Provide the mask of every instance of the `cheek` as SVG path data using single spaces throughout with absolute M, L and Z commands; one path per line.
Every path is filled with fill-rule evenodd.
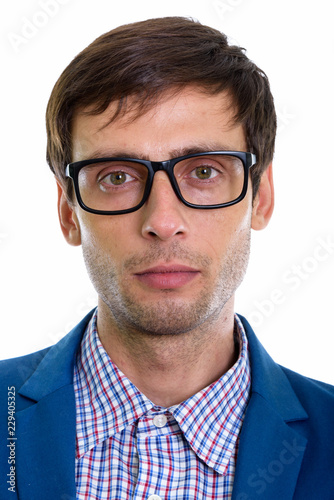
M 101 253 L 108 254 L 114 258 L 118 255 L 123 256 L 134 247 L 135 229 L 133 222 L 129 216 L 130 214 L 123 216 L 103 216 L 91 214 L 82 211 L 80 215 L 80 225 L 82 240 L 82 246 L 88 248 L 97 250 Z
M 205 212 L 197 226 L 196 237 L 196 244 L 203 248 L 207 248 L 212 255 L 220 259 L 229 252 L 230 248 L 234 248 L 246 238 L 248 239 L 251 226 L 251 209 L 247 209 L 242 202 L 236 205 L 218 210 L 210 211 Z

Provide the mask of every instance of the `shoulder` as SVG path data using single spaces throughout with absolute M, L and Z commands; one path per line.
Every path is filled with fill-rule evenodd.
M 239 315 L 245 329 L 249 344 L 252 381 L 252 391 L 256 392 L 269 401 L 279 410 L 282 415 L 292 414 L 288 409 L 294 406 L 294 399 L 296 396 L 299 402 L 311 419 L 317 419 L 319 422 L 332 419 L 334 415 L 334 386 L 320 381 L 314 380 L 289 369 L 278 364 L 274 361 L 264 348 L 256 336 L 246 319 Z
M 293 389 L 302 405 L 310 417 L 315 416 L 319 425 L 327 420 L 329 422 L 333 420 L 334 416 L 334 386 L 321 381 L 315 380 L 307 377 L 281 366 L 282 369 L 289 381 L 292 388 Z
M 22 384 L 36 369 L 51 347 L 49 347 L 42 350 L 26 355 L 19 357 L 3 360 L 0 361 L 0 377 L 3 382 L 7 381 L 5 380 L 11 381 L 16 385 Z

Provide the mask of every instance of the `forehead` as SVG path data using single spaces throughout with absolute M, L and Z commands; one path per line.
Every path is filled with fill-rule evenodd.
M 141 157 L 157 161 L 181 155 L 192 149 L 210 151 L 222 149 L 237 150 L 245 150 L 246 144 L 243 126 L 234 121 L 235 111 L 230 97 L 226 92 L 213 95 L 208 95 L 196 88 L 189 88 L 172 95 L 167 94 L 145 112 L 139 115 L 137 106 L 129 98 L 125 112 L 112 120 L 119 103 L 112 102 L 104 112 L 98 115 L 89 114 L 89 108 L 77 112 L 74 118 L 72 131 L 73 161 L 101 156 L 124 156 Z

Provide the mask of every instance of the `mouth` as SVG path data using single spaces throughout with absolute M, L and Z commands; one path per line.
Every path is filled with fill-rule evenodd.
M 186 285 L 195 279 L 200 274 L 199 270 L 187 266 L 175 264 L 176 265 L 171 264 L 169 265 L 161 265 L 152 267 L 139 272 L 134 275 L 139 281 L 150 288 L 163 289 L 175 289 Z

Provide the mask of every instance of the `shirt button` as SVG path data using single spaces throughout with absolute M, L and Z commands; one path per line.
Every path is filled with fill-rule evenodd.
M 166 415 L 160 414 L 162 415 L 155 415 L 153 419 L 153 423 L 156 427 L 161 428 L 165 426 L 167 422 L 167 418 Z M 154 500 L 155 497 L 153 494 L 151 499 L 151 497 L 149 497 L 150 500 Z M 156 500 L 157 500 L 161 497 L 156 496 L 157 497 Z
M 162 500 L 160 496 L 155 494 L 151 495 L 148 497 L 148 500 Z

